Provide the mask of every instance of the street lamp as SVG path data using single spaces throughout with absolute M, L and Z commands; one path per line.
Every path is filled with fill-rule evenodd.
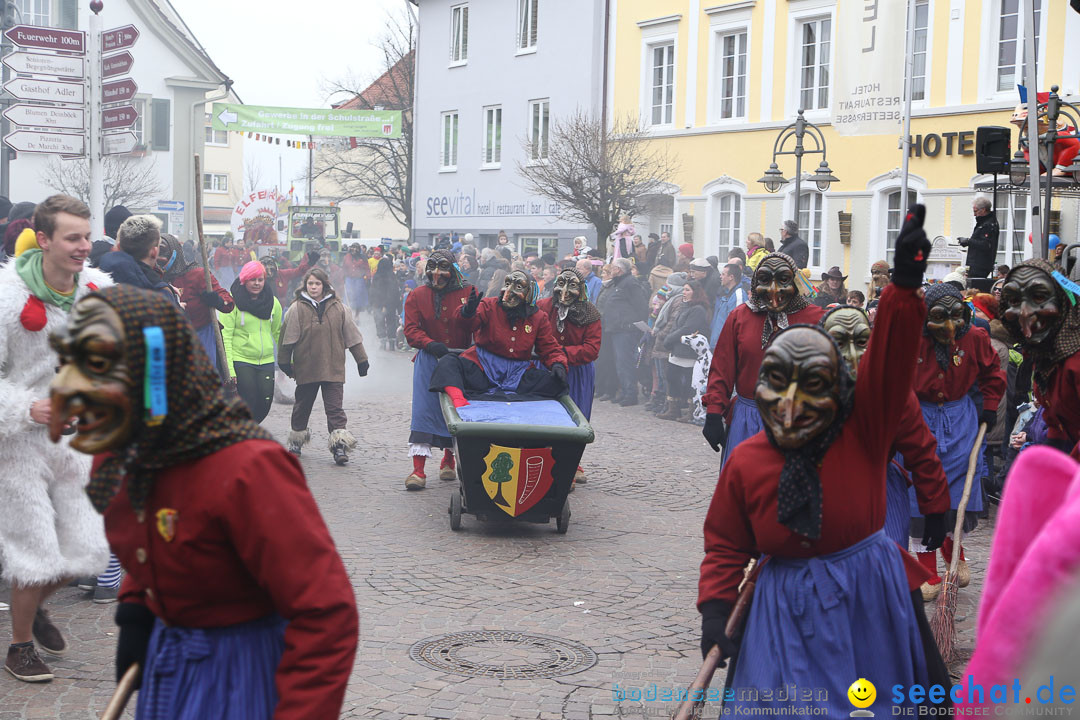
M 1029 170 L 1029 165 L 1027 159 L 1025 158 L 1022 150 L 1017 149 L 1010 163 L 1010 180 L 1013 185 L 1019 186 L 1023 185 L 1026 180 Z
M 795 205 L 797 214 L 801 196 L 802 168 L 802 156 L 809 154 L 820 154 L 823 158 L 815 173 L 808 178 L 822 192 L 827 191 L 830 185 L 839 180 L 833 174 L 826 161 L 826 143 L 819 128 L 805 119 L 803 110 L 799 109 L 795 122 L 783 129 L 775 141 L 771 165 L 759 181 L 765 186 L 766 191 L 774 193 L 789 182 L 780 171 L 776 162 L 777 157 L 783 155 L 794 155 L 796 159 L 795 186 Z M 794 148 L 789 150 L 784 147 L 792 137 L 795 141 Z M 803 142 L 807 136 L 813 141 L 813 147 L 807 148 Z

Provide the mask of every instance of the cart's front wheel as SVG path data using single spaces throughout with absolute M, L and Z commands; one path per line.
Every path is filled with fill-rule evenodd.
M 450 522 L 451 531 L 457 531 L 461 529 L 462 509 L 462 500 L 459 492 L 455 492 L 451 495 L 449 508 Z
M 570 510 L 569 499 L 567 498 L 564 502 L 559 515 L 556 519 L 556 532 L 560 534 L 565 534 L 568 530 L 571 513 Z

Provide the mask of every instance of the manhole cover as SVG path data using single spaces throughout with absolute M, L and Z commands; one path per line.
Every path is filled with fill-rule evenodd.
M 419 641 L 410 648 L 410 658 L 437 671 L 467 676 L 512 679 L 550 678 L 576 673 L 592 667 L 597 661 L 597 656 L 592 650 L 581 644 L 543 635 L 496 631 L 470 631 L 444 635 Z

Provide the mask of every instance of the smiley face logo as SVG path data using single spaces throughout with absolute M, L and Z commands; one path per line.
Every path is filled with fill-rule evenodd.
M 876 688 L 871 682 L 861 677 L 851 685 L 848 690 L 848 697 L 851 704 L 857 708 L 864 709 L 872 705 L 876 698 Z

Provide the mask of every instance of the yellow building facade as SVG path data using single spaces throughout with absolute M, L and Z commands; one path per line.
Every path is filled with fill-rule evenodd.
M 851 277 L 847 286 L 858 289 L 868 279 L 871 262 L 887 257 L 901 219 L 900 128 L 895 134 L 839 137 L 829 123 L 838 44 L 836 0 L 612 0 L 612 25 L 609 43 L 608 107 L 618 116 L 639 116 L 656 142 L 665 144 L 676 164 L 669 197 L 655 197 L 637 225 L 646 232 L 671 231 L 675 243 L 692 242 L 697 256 L 718 255 L 723 262 L 731 245 L 744 246 L 747 233 L 756 231 L 779 242 L 780 224 L 794 218 L 811 247 L 810 265 L 815 280 L 834 264 Z M 912 135 L 917 146 L 910 160 L 909 193 L 927 206 L 927 233 L 952 242 L 971 233 L 974 186 L 992 178 L 976 174 L 974 131 L 984 125 L 1008 126 L 1023 68 L 1023 22 L 1017 0 L 917 0 Z M 772 161 L 775 140 L 801 109 L 825 136 L 829 166 L 838 180 L 823 194 L 805 179 L 797 202 L 792 181 L 772 195 L 758 182 Z M 1039 91 L 1059 84 L 1061 97 L 1075 101 L 1080 86 L 1080 16 L 1069 9 L 1067 0 L 1041 0 L 1036 23 Z M 998 194 L 999 260 L 1012 265 L 1030 254 L 1025 199 Z M 1054 200 L 1061 214 L 1057 230 L 1065 244 L 1078 241 L 1076 200 Z M 796 159 L 787 155 L 776 159 L 786 178 L 794 179 Z M 803 176 L 814 172 L 822 156 L 808 155 L 803 160 Z M 850 234 L 841 232 L 840 213 L 850 214 Z M 880 3 L 905 4 L 905 0 L 876 0 Z

